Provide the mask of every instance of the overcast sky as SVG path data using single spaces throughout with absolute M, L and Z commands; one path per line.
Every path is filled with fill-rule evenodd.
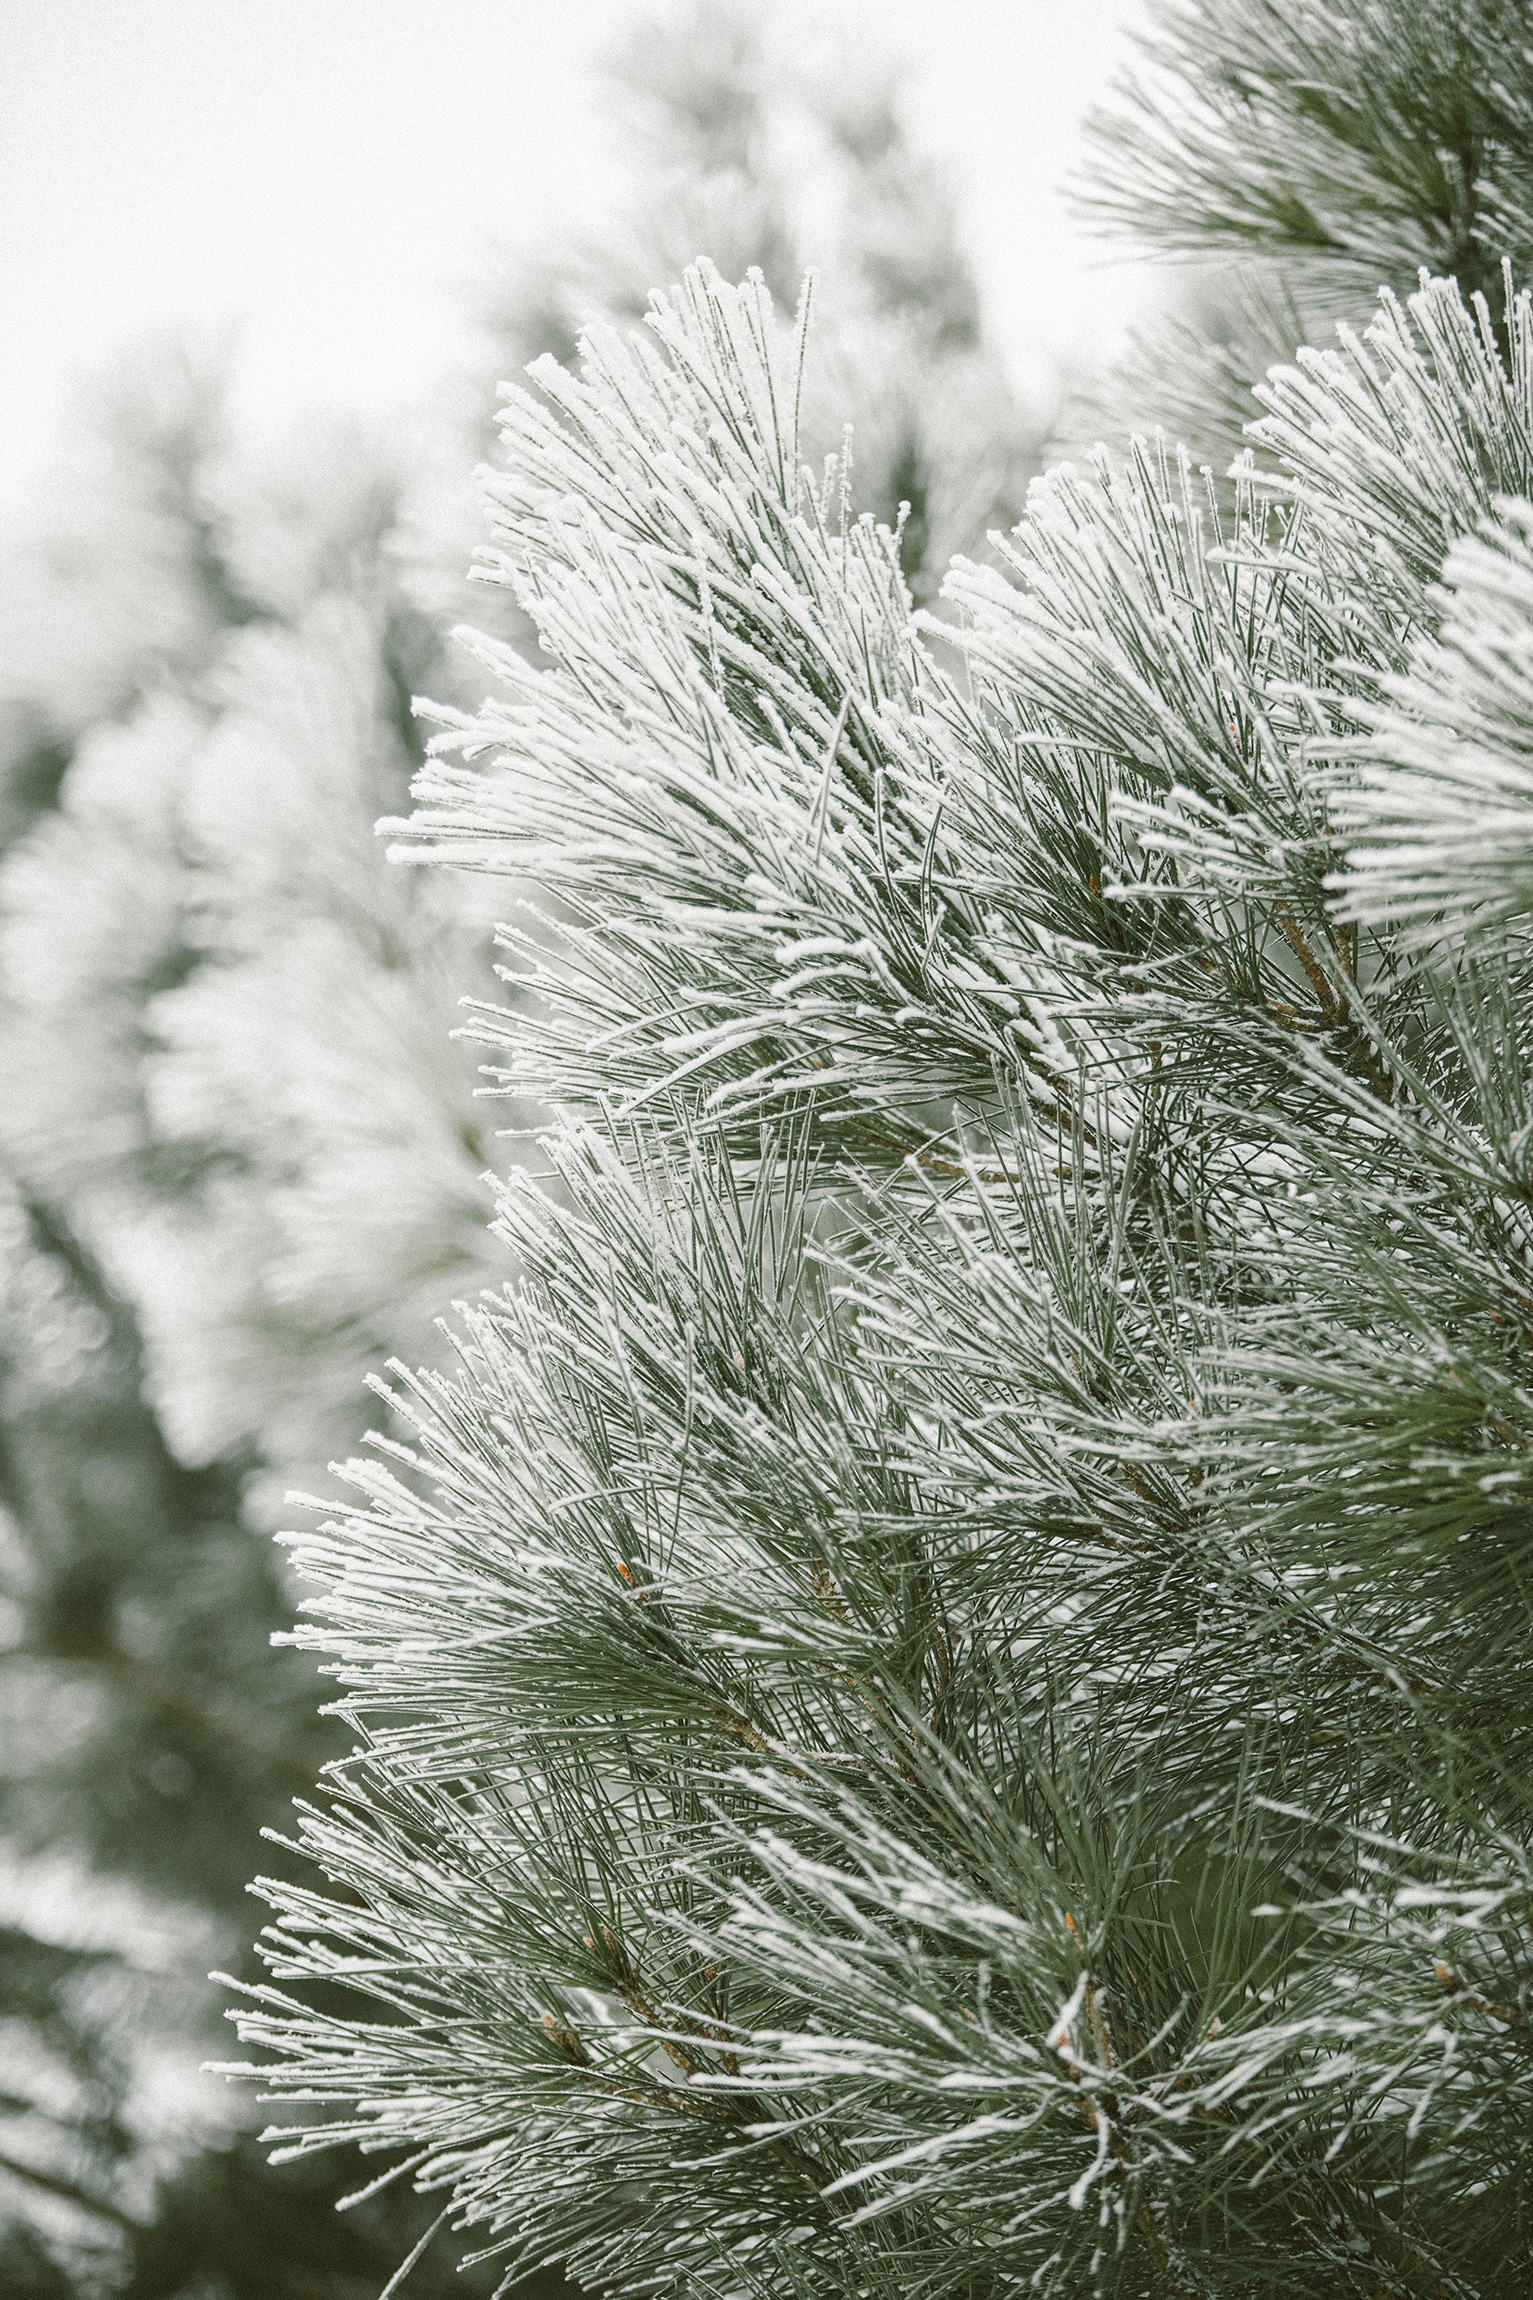
M 563 210 L 598 211 L 608 175 L 586 75 L 592 56 L 639 8 L 632 0 L 37 0 L 0 0 L 0 499 L 11 495 L 49 447 L 66 385 L 134 335 L 162 325 L 238 325 L 244 410 L 275 417 L 308 405 L 387 406 L 425 389 L 465 348 L 457 289 L 488 235 L 514 240 Z M 1055 187 L 1075 155 L 1080 115 L 1114 70 L 1131 0 L 821 0 L 803 22 L 866 27 L 910 58 L 922 127 L 955 167 L 997 329 L 1021 366 L 1109 328 L 1131 288 L 1086 267 L 1097 258 L 1071 231 Z

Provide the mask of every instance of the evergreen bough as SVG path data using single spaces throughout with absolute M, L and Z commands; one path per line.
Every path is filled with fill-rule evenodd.
M 522 986 L 514 1016 L 476 1024 L 550 1108 L 550 1185 L 513 1177 L 499 1219 L 525 1277 L 461 1319 L 458 1373 L 398 1377 L 417 1447 L 348 1470 L 356 1503 L 295 1548 L 359 1743 L 302 1832 L 336 1892 L 275 1887 L 274 1988 L 242 2022 L 297 2098 L 350 2105 L 286 2143 L 381 2148 L 516 2271 L 556 2260 L 593 2285 L 717 2294 L 1521 2294 L 1533 2259 L 1533 1943 L 1528 1516 L 1533 1456 L 1533 979 L 1526 932 L 1533 854 L 1533 309 L 1508 293 L 1502 324 L 1442 279 L 1271 381 L 1228 525 L 1183 461 L 1152 447 L 1043 481 L 998 570 L 954 566 L 956 625 L 912 623 L 892 535 L 851 514 L 845 470 L 802 471 L 794 432 L 804 335 L 702 265 L 654 306 L 649 340 L 593 335 L 579 378 L 547 363 L 508 408 L 492 567 L 537 621 L 546 668 L 487 647 L 497 696 L 442 737 L 407 850 L 540 883 L 548 914 L 505 934 Z
M 1157 420 L 1222 471 L 1243 446 L 1242 429 L 1254 417 L 1253 387 L 1300 342 L 1330 341 L 1337 319 L 1361 328 L 1380 284 L 1408 296 L 1424 268 L 1485 296 L 1500 327 L 1503 263 L 1525 280 L 1533 257 L 1533 28 L 1522 0 L 1149 0 L 1146 27 L 1131 41 L 1132 64 L 1085 127 L 1092 161 L 1077 190 L 1086 215 L 1159 258 L 1194 259 L 1202 268 L 1181 282 L 1182 313 L 1134 334 L 1103 404 L 1138 427 Z
M 1090 205 L 1137 238 L 1168 253 L 1277 257 L 1312 282 L 1319 270 L 1367 297 L 1381 281 L 1408 285 L 1418 266 L 1456 277 L 1464 291 L 1498 299 L 1502 260 L 1510 253 L 1521 269 L 1533 244 L 1533 32 L 1523 0 L 1153 0 L 1133 68 L 1121 78 L 1116 101 L 1096 119 Z

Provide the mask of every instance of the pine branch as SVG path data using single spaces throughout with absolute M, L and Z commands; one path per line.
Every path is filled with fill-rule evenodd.
M 1514 298 L 1503 328 L 1442 281 L 1279 375 L 1231 517 L 1166 453 L 1054 476 L 992 570 L 956 569 L 957 655 L 912 619 L 889 542 L 796 468 L 797 361 L 763 291 L 699 268 L 655 308 L 651 345 L 596 336 L 579 379 L 553 371 L 509 413 L 507 470 L 492 483 L 500 571 L 538 624 L 550 668 L 488 654 L 503 694 L 451 730 L 425 774 L 410 849 L 540 880 L 551 918 L 509 939 L 537 1011 L 483 1022 L 562 1112 L 546 1133 L 549 1182 L 507 1185 L 497 1225 L 523 1279 L 458 1321 L 456 1373 L 395 1373 L 397 1427 L 328 1524 L 292 1540 L 314 1598 L 300 1640 L 330 1654 L 359 1743 L 300 1821 L 303 1845 L 341 1891 L 273 1883 L 272 1976 L 241 2016 L 275 2090 L 333 2110 L 285 2145 L 409 2145 L 416 2178 L 507 2256 L 638 2291 L 677 2277 L 753 2295 L 1248 2294 L 1271 2287 L 1510 2300 L 1520 2273 L 1529 2124 L 1528 1465 L 1533 1063 L 1516 867 L 1486 904 L 1487 965 L 1446 861 L 1430 936 L 1391 907 L 1418 858 L 1366 881 L 1349 859 L 1356 793 L 1394 784 L 1421 692 L 1485 695 L 1479 739 L 1513 745 L 1516 650 L 1472 658 L 1437 576 L 1533 477 L 1533 314 Z

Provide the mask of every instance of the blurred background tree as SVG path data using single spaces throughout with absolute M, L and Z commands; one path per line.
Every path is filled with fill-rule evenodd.
M 84 397 L 24 552 L 7 572 L 0 696 L 0 1815 L 6 1842 L 0 1992 L 7 2072 L 0 2095 L 0 2285 L 10 2297 L 118 2293 L 145 2300 L 345 2300 L 375 2293 L 407 2247 L 420 2206 L 389 2191 L 337 2220 L 354 2166 L 268 2168 L 235 2103 L 194 2075 L 222 2039 L 203 1973 L 247 1956 L 259 1829 L 277 1826 L 333 1747 L 310 1663 L 269 1643 L 295 1601 L 269 1536 L 290 1486 L 314 1483 L 380 1413 L 364 1382 L 393 1356 L 426 1354 L 435 1316 L 505 1274 L 479 1179 L 524 1111 L 477 1101 L 475 1059 L 449 1039 L 463 986 L 487 971 L 488 923 L 472 881 L 387 868 L 372 825 L 399 808 L 421 749 L 410 697 L 455 691 L 442 626 L 501 597 L 462 586 L 480 530 L 468 468 L 490 441 L 495 382 L 546 350 L 570 359 L 588 318 L 638 318 L 651 288 L 706 250 L 733 276 L 759 265 L 787 319 L 808 266 L 819 269 L 811 437 L 828 453 L 854 418 L 859 500 L 898 520 L 912 589 L 929 600 L 949 556 L 1015 516 L 1054 412 L 1020 402 L 989 343 L 950 188 L 910 131 L 897 70 L 876 54 L 794 65 L 768 12 L 701 0 L 639 24 L 607 62 L 604 98 L 627 153 L 630 186 L 609 234 L 494 255 L 478 295 L 485 358 L 410 422 L 313 428 L 259 455 L 233 434 L 221 347 L 144 346 Z M 440 2239 L 414 2273 L 412 2291 L 464 2288 Z

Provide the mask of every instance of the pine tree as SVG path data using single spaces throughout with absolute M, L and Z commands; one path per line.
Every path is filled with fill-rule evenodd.
M 12 575 L 7 635 L 9 852 L 0 875 L 0 1748 L 9 1925 L 0 1936 L 7 2071 L 0 2093 L 0 2282 L 7 2291 L 167 2300 L 191 2287 L 272 2300 L 326 2268 L 337 2294 L 375 2288 L 416 2230 L 409 2210 L 367 2216 L 314 2241 L 336 2183 L 274 2174 L 195 2084 L 213 2011 L 203 1976 L 219 1945 L 242 1960 L 251 1928 L 246 1882 L 260 1826 L 278 1820 L 333 1747 L 308 1664 L 269 1645 L 291 1618 L 291 1588 L 247 1499 L 282 1403 L 324 1383 L 284 1371 L 306 1304 L 288 1288 L 286 1334 L 259 1354 L 232 1221 L 213 1256 L 228 1280 L 221 1342 L 262 1411 L 231 1426 L 210 1351 L 201 1369 L 202 1427 L 186 1412 L 159 1308 L 176 1274 L 172 1249 L 221 1187 L 237 1203 L 260 1146 L 234 1140 L 231 1081 L 216 1116 L 175 1124 L 159 1077 L 172 1063 L 162 1008 L 252 937 L 261 863 L 297 909 L 323 883 L 331 915 L 379 913 L 369 816 L 404 789 L 410 767 L 355 792 L 345 780 L 388 754 L 376 731 L 422 668 L 420 616 L 367 582 L 397 494 L 381 455 L 348 455 L 344 485 L 262 495 L 231 450 L 217 368 L 160 346 L 128 363 L 79 435 L 71 481 L 54 490 L 52 528 Z M 332 698 L 326 772 L 304 793 L 248 698 L 250 666 L 265 663 L 316 706 Z M 213 729 L 225 747 L 224 781 L 259 757 L 266 838 L 245 838 L 237 873 L 206 827 Z M 404 943 L 418 1000 L 449 912 L 408 902 L 372 919 L 372 943 Z M 387 1090 L 395 1130 L 420 1102 L 418 1071 Z M 321 1374 L 346 1355 L 332 1289 Z M 288 965 L 326 948 L 310 917 L 307 945 L 286 920 Z M 317 851 L 306 883 L 291 866 L 300 823 Z M 442 1074 L 447 986 L 425 1073 Z M 179 2109 L 144 2101 L 174 2068 Z M 416 1128 L 417 1199 L 436 1185 Z M 146 1928 L 172 1942 L 159 1965 L 139 1947 Z M 263 1249 L 269 1265 L 277 1229 L 268 1181 Z M 241 2267 L 235 2231 L 266 2230 Z
M 1186 263 L 1173 316 L 1139 334 L 1104 400 L 1111 414 L 1139 427 L 1157 421 L 1220 468 L 1240 449 L 1242 428 L 1260 413 L 1252 395 L 1268 367 L 1302 342 L 1329 342 L 1338 319 L 1362 327 L 1381 283 L 1408 294 L 1422 269 L 1456 277 L 1464 294 L 1484 293 L 1499 322 L 1504 259 L 1524 279 L 1533 247 L 1533 62 L 1524 10 L 1513 0 L 1340 0 L 1335 6 L 1256 0 L 1159 0 L 1113 99 L 1088 121 L 1089 162 L 1078 188 L 1087 216 L 1159 257 Z
M 1408 288 L 1419 269 L 1457 277 L 1462 290 L 1500 304 L 1504 259 L 1522 269 L 1533 242 L 1533 71 L 1525 12 L 1511 0 L 1342 0 L 1340 5 L 1270 0 L 1157 0 L 1136 70 L 1123 75 L 1118 101 L 1096 124 L 1094 157 L 1095 205 L 1121 227 L 1169 252 L 1277 256 L 1299 267 L 1343 267 L 1363 300 L 1381 283 Z
M 418 469 L 421 437 L 458 431 L 440 410 L 408 432 L 308 426 L 259 455 L 234 430 L 220 359 L 153 345 L 83 394 L 31 548 L 11 555 L 0 646 L 0 1438 L 0 1810 L 17 1924 L 0 1938 L 0 2006 L 9 2061 L 0 2108 L 0 2289 L 158 2300 L 370 2299 L 421 2228 L 419 2204 L 397 2189 L 334 2223 L 328 2209 L 356 2180 L 329 2159 L 271 2170 L 190 2082 L 206 2046 L 208 1963 L 239 1960 L 256 1911 L 244 1890 L 257 1840 L 334 1748 L 305 1656 L 269 1650 L 293 1597 L 266 1535 L 283 1494 L 362 1442 L 368 1369 L 431 1348 L 433 1316 L 505 1270 L 480 1179 L 516 1109 L 475 1102 L 475 1054 L 450 1042 L 454 998 L 487 974 L 487 915 L 472 881 L 386 869 L 372 824 L 402 803 L 422 746 L 409 695 L 460 691 L 429 616 L 438 473 Z M 1017 495 L 1038 440 L 986 347 L 948 192 L 906 131 L 892 78 L 871 52 L 794 88 L 760 11 L 667 14 L 613 67 L 613 112 L 651 106 L 634 140 L 630 195 L 611 233 L 500 272 L 472 422 L 482 426 L 493 376 L 568 338 L 576 310 L 640 311 L 655 250 L 711 242 L 740 265 L 778 253 L 783 280 L 815 253 L 845 281 L 819 327 L 825 407 L 856 382 L 860 474 L 890 513 L 908 496 L 905 566 L 919 584 Z M 184 2115 L 144 2130 L 143 2070 L 181 2067 Z M 809 137 L 835 213 L 811 234 L 793 139 Z M 133 1940 L 147 1909 L 176 1933 L 174 1971 L 147 1970 Z M 454 2284 L 450 2245 L 437 2244 L 411 2274 L 414 2287 Z M 67 1848 L 66 1883 L 39 1894 L 32 1862 L 44 1846 Z
M 545 364 L 506 411 L 506 463 L 487 488 L 500 576 L 538 625 L 543 668 L 487 644 L 496 695 L 445 730 L 405 851 L 542 885 L 547 914 L 503 934 L 518 998 L 478 1019 L 511 1084 L 550 1105 L 549 1176 L 505 1185 L 499 1227 L 525 1276 L 459 1321 L 457 1371 L 398 1375 L 393 1400 L 416 1436 L 348 1469 L 355 1501 L 295 1544 L 357 1744 L 301 1830 L 331 1889 L 273 1885 L 272 1985 L 242 2020 L 275 2090 L 339 2109 L 285 2144 L 382 2149 L 508 2272 L 558 2260 L 593 2285 L 720 2294 L 1519 2295 L 1533 2265 L 1533 1910 L 1529 1794 L 1529 857 L 1533 847 L 1533 304 L 1436 280 L 1269 380 L 1228 519 L 1182 457 L 1153 446 L 1042 482 L 998 569 L 953 568 L 958 627 L 912 619 L 895 540 L 799 458 L 804 334 L 703 265 L 654 305 L 648 339 L 596 331 L 577 376 Z

